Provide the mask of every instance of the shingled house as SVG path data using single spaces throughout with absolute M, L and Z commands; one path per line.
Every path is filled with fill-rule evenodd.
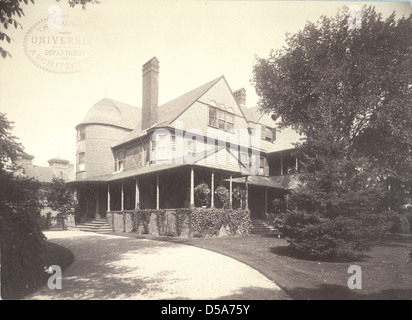
M 277 130 L 276 123 L 269 114 L 261 114 L 257 108 L 246 108 L 246 89 L 232 91 L 223 75 L 165 104 L 158 106 L 159 78 L 159 61 L 154 58 L 142 66 L 142 108 L 105 98 L 95 104 L 77 126 L 76 180 L 69 184 L 77 189 L 80 211 L 84 212 L 88 218 L 105 217 L 108 212 L 130 210 L 137 208 L 170 209 L 196 206 L 194 188 L 201 183 L 207 183 L 212 191 L 223 184 L 231 193 L 238 186 L 246 189 L 246 200 L 243 205 L 250 209 L 252 219 L 263 219 L 270 208 L 272 199 L 282 197 L 287 189 L 293 188 L 293 173 L 298 169 L 296 159 L 292 157 L 293 143 L 300 138 L 291 130 Z M 215 195 L 211 192 L 210 207 L 218 205 Z M 231 206 L 240 206 L 231 196 Z

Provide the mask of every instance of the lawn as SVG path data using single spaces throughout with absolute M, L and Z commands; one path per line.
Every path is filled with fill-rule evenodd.
M 253 235 L 246 237 L 192 238 L 186 239 L 180 238 L 145 236 L 139 235 L 138 237 L 174 242 L 199 247 L 223 254 L 245 263 L 259 271 L 278 285 L 293 299 L 305 300 L 310 299 L 346 299 L 357 300 L 363 299 L 396 300 L 412 300 L 412 262 L 409 262 L 409 251 L 412 247 L 412 235 L 390 235 L 361 258 L 356 261 L 346 262 L 323 262 L 298 259 L 290 254 L 286 240 L 269 236 Z M 350 265 L 357 265 L 361 267 L 362 273 L 362 289 L 349 289 L 347 285 L 348 279 L 352 274 L 347 273 Z

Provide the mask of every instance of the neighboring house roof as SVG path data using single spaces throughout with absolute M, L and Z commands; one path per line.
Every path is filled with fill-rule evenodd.
M 32 160 L 36 157 L 34 156 L 29 154 L 23 151 L 23 152 L 20 153 L 19 156 L 24 159 L 27 160 Z
M 200 98 L 220 80 L 225 77 L 220 75 L 220 77 L 209 82 L 183 95 L 160 106 L 158 110 L 158 122 L 152 127 L 168 126 L 174 121 L 186 110 L 195 102 Z M 116 144 L 112 146 L 115 147 L 137 138 L 145 134 L 147 130 L 142 131 L 140 125 L 135 127 L 135 129 L 120 140 Z M 139 121 L 141 116 L 139 113 Z
M 110 99 L 104 98 L 95 104 L 87 113 L 85 117 L 76 127 L 86 124 L 102 124 L 115 126 L 132 130 L 136 128 L 140 128 L 141 114 L 141 108 L 136 107 Z
M 70 161 L 65 159 L 59 158 L 53 158 L 47 161 L 50 165 L 52 163 L 57 163 L 66 164 L 66 165 L 70 163 Z
M 24 167 L 24 173 L 27 177 L 32 178 L 44 183 L 51 183 L 54 176 L 55 176 L 54 171 L 49 167 L 37 166 L 34 166 L 30 167 Z M 70 181 L 74 179 L 73 178 L 64 173 L 62 173 L 61 178 L 62 178 L 66 181 Z

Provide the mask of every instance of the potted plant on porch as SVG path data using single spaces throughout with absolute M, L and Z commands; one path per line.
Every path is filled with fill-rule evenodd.
M 211 192 L 207 184 L 205 183 L 201 183 L 195 187 L 195 195 L 196 199 L 200 202 L 201 205 L 204 209 L 208 204 L 209 206 L 210 196 L 210 192 Z

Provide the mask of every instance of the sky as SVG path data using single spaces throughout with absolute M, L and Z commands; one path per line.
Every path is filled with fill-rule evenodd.
M 168 0 L 161 1 L 147 0 L 101 0 L 100 4 L 90 5 L 84 10 L 80 7 L 70 8 L 65 0 L 35 0 L 35 4 L 22 5 L 25 16 L 18 20 L 24 29 L 8 28 L 7 33 L 12 39 L 11 44 L 1 43 L 4 49 L 9 51 L 12 57 L 0 58 L 0 112 L 7 114 L 7 118 L 14 122 L 13 134 L 19 138 L 27 153 L 34 155 L 34 165 L 47 166 L 47 160 L 58 156 L 75 163 L 76 134 L 75 126 L 80 123 L 92 106 L 104 97 L 141 107 L 141 66 L 155 55 L 160 63 L 159 106 L 195 88 L 220 76 L 225 76 L 232 90 L 244 87 L 247 92 L 247 107 L 254 107 L 259 100 L 251 83 L 253 65 L 256 57 L 267 58 L 272 49 L 276 50 L 285 45 L 285 33 L 293 34 L 302 29 L 307 21 L 317 21 L 321 15 L 334 16 L 340 7 L 355 5 L 362 6 L 365 2 L 311 1 L 232 1 Z M 49 7 L 58 4 L 62 14 L 81 22 L 78 28 L 72 27 L 74 34 L 83 36 L 90 41 L 83 47 L 93 54 L 86 68 L 73 73 L 58 73 L 39 66 L 40 62 L 33 62 L 25 51 L 25 44 L 36 32 L 35 25 L 50 18 Z M 408 16 L 411 12 L 410 2 L 366 2 L 373 6 L 386 17 L 395 10 L 397 17 Z

